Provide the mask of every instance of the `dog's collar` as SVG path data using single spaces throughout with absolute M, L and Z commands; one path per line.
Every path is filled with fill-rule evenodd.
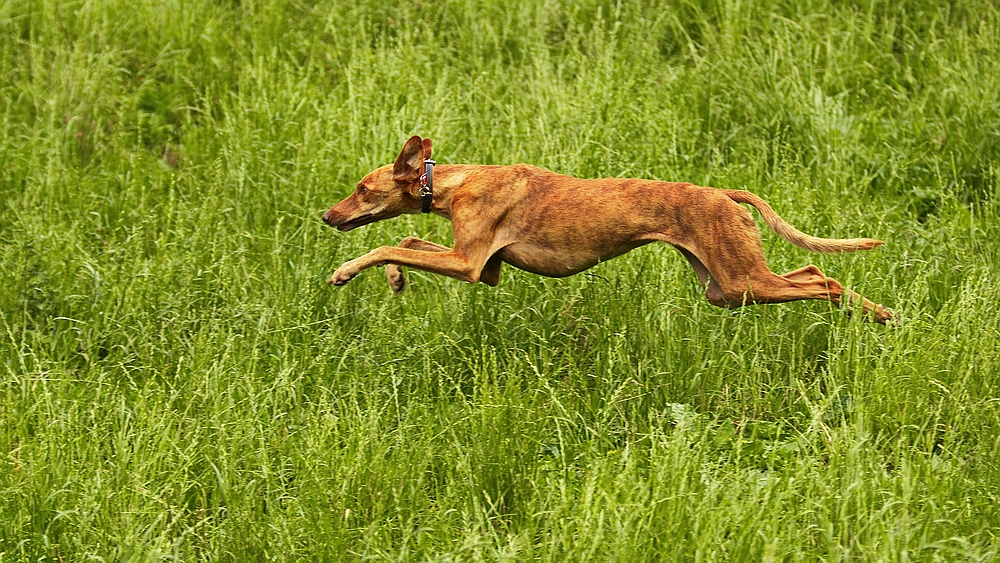
M 433 169 L 436 162 L 430 159 L 425 159 L 425 172 L 419 177 L 420 185 L 420 193 L 422 200 L 422 213 L 430 213 L 433 195 Z

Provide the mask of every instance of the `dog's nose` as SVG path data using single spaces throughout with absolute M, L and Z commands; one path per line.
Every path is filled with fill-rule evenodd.
M 331 211 L 327 211 L 322 217 L 322 220 L 329 225 L 333 226 L 331 222 Z

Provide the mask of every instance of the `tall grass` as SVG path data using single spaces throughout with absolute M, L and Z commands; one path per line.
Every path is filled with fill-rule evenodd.
M 0 560 L 316 559 L 443 560 L 994 560 L 1000 549 L 1000 285 L 997 274 L 1000 230 L 1000 12 L 993 2 L 548 2 L 451 0 L 446 2 L 8 0 L 0 9 Z M 413 272 L 407 293 L 392 297 L 379 270 L 367 271 L 342 289 L 323 284 L 340 262 L 412 234 L 449 244 L 451 227 L 439 217 L 404 217 L 342 235 L 318 220 L 368 170 L 389 162 L 411 133 L 433 138 L 438 162 L 532 163 L 572 175 L 650 177 L 755 191 L 798 228 L 823 237 L 873 236 L 888 242 L 875 252 L 814 256 L 764 232 L 771 269 L 784 272 L 810 263 L 902 315 L 901 327 L 872 326 L 817 301 L 726 311 L 707 304 L 687 263 L 670 247 L 648 246 L 569 279 L 544 279 L 506 267 L 497 289 Z

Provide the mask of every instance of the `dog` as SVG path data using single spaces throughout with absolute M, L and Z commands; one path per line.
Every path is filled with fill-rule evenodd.
M 394 163 L 372 171 L 361 180 L 354 192 L 323 215 L 323 222 L 342 231 L 408 213 L 432 212 L 452 221 L 454 249 L 413 237 L 404 238 L 398 246 L 381 246 L 338 267 L 328 284 L 345 285 L 363 269 L 383 265 L 392 292 L 402 292 L 406 282 L 400 266 L 411 267 L 472 283 L 481 282 L 494 287 L 499 282 L 502 263 L 551 278 L 573 275 L 648 243 L 665 242 L 676 247 L 691 264 L 710 303 L 726 308 L 809 299 L 826 300 L 850 310 L 860 306 L 869 317 L 882 324 L 896 319 L 891 311 L 849 290 L 811 264 L 780 276 L 768 270 L 756 222 L 741 202 L 755 207 L 769 227 L 790 243 L 814 252 L 833 253 L 871 249 L 884 243 L 870 238 L 826 239 L 806 235 L 782 220 L 766 202 L 750 192 L 643 179 L 579 179 L 525 164 L 503 166 L 454 164 L 435 166 L 431 158 L 432 140 L 414 136 L 408 139 Z

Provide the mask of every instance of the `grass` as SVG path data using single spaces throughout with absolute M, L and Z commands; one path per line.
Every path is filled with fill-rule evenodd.
M 675 4 L 461 0 L 443 2 L 11 0 L 0 5 L 0 538 L 0 560 L 226 560 L 996 560 L 1000 552 L 1000 224 L 1000 12 L 992 2 L 684 1 Z M 776 272 L 811 263 L 903 316 L 901 327 L 872 326 L 817 301 L 725 311 L 707 304 L 686 261 L 670 247 L 647 246 L 570 279 L 545 279 L 506 267 L 497 289 L 410 271 L 411 288 L 394 298 L 378 270 L 367 271 L 342 289 L 323 283 L 342 261 L 412 234 L 448 244 L 451 225 L 437 217 L 403 217 L 342 235 L 318 220 L 368 170 L 390 161 L 413 133 L 432 137 L 438 162 L 531 163 L 572 175 L 649 177 L 752 190 L 798 228 L 820 236 L 874 236 L 888 243 L 872 252 L 833 256 L 807 254 L 765 231 L 765 249 Z

